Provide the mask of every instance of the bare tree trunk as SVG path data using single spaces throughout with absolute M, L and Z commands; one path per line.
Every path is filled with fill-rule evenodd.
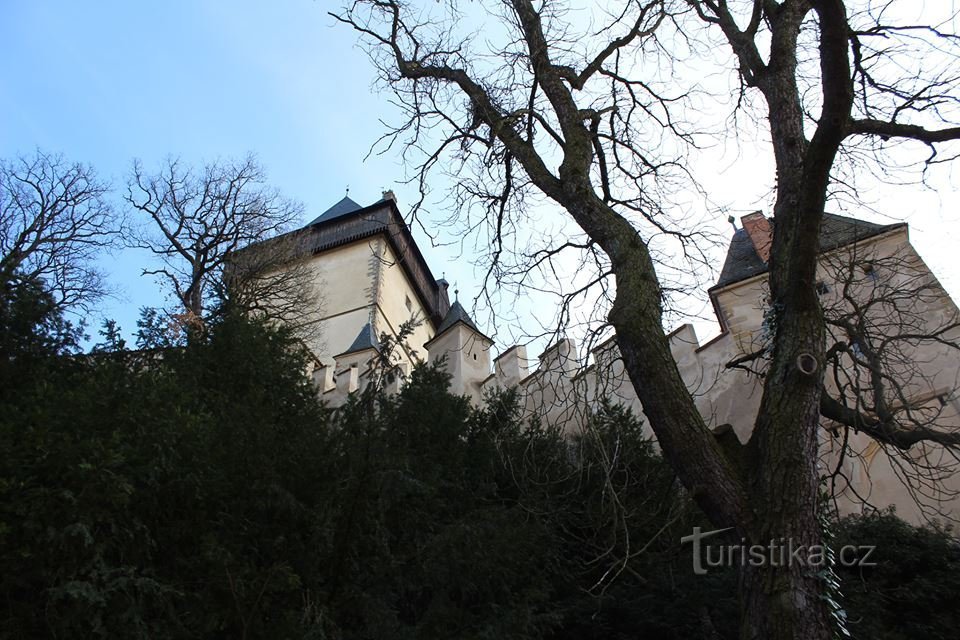
M 766 435 L 750 442 L 748 464 L 739 469 L 730 457 L 721 454 L 716 439 L 696 436 L 703 427 L 702 418 L 690 404 L 689 394 L 678 392 L 680 376 L 666 340 L 653 329 L 660 325 L 658 312 L 644 314 L 643 296 L 630 294 L 630 280 L 640 273 L 635 270 L 623 270 L 631 276 L 618 278 L 618 299 L 612 315 L 625 365 L 666 458 L 703 509 L 718 527 L 733 527 L 738 541 L 768 548 L 771 541 L 811 550 L 822 544 L 817 514 L 818 480 L 817 467 L 818 394 L 816 380 L 802 380 L 806 393 L 783 393 L 801 373 L 785 366 L 780 384 L 769 383 L 774 390 L 765 394 L 764 406 L 759 415 L 756 433 Z M 743 566 L 739 577 L 743 639 L 825 639 L 830 637 L 829 610 L 823 598 L 824 583 L 809 566 L 795 562 L 784 565 Z M 817 310 L 794 318 L 783 331 L 793 331 L 801 337 L 786 347 L 793 351 L 809 349 L 810 338 L 818 336 Z
M 818 433 L 826 355 L 824 318 L 816 288 L 820 230 L 834 160 L 844 139 L 852 135 L 892 135 L 932 144 L 960 138 L 958 126 L 935 130 L 897 122 L 899 107 L 881 119 L 852 117 L 855 85 L 865 105 L 870 91 L 895 97 L 910 112 L 918 99 L 930 112 L 957 82 L 944 76 L 905 94 L 897 89 L 898 78 L 889 86 L 873 84 L 858 38 L 886 37 L 899 31 L 881 21 L 858 32 L 847 16 L 844 0 L 757 0 L 741 3 L 692 0 L 674 3 L 651 0 L 630 5 L 602 34 L 620 32 L 581 60 L 570 48 L 571 27 L 558 4 L 511 0 L 507 26 L 513 38 L 501 76 L 473 67 L 470 40 L 459 41 L 453 28 L 421 41 L 422 28 L 408 21 L 407 5 L 399 0 L 357 0 L 335 18 L 353 27 L 370 42 L 383 79 L 393 87 L 410 120 L 385 138 L 392 143 L 401 133 L 411 135 L 407 146 L 421 151 L 421 131 L 456 123 L 438 151 L 419 167 L 421 185 L 447 145 L 485 169 L 502 170 L 501 190 L 489 190 L 484 183 L 498 172 L 482 171 L 482 187 L 465 190 L 488 205 L 497 242 L 515 189 L 537 190 L 562 206 L 590 240 L 579 247 L 603 252 L 617 285 L 609 316 L 627 372 L 665 458 L 717 528 L 731 528 L 734 539 L 769 550 L 760 563 L 740 563 L 741 638 L 752 640 L 825 640 L 834 634 L 826 582 L 810 555 L 824 551 L 819 513 Z M 738 61 L 742 93 L 762 93 L 777 170 L 775 221 L 769 265 L 771 349 L 760 407 L 748 444 L 720 444 L 697 409 L 673 359 L 663 325 L 664 291 L 651 254 L 650 238 L 634 222 L 646 220 L 657 234 L 684 233 L 661 223 L 663 208 L 643 176 L 659 177 L 662 166 L 645 129 L 630 124 L 632 117 L 688 139 L 670 116 L 654 107 L 674 101 L 629 75 L 638 70 L 620 59 L 640 60 L 666 42 L 657 38 L 660 27 L 679 19 L 687 8 L 703 23 L 721 31 Z M 804 23 L 815 33 L 817 52 L 798 41 Z M 799 65 L 818 58 L 819 75 Z M 933 37 L 955 41 L 933 28 Z M 804 97 L 800 94 L 798 76 L 804 75 Z M 593 79 L 593 92 L 582 93 Z
M 302 205 L 281 196 L 278 191 L 267 186 L 265 172 L 253 155 L 238 161 L 217 161 L 197 170 L 182 166 L 177 159 L 168 159 L 157 173 L 149 173 L 135 160 L 128 183 L 125 199 L 132 212 L 143 219 L 128 239 L 129 246 L 149 251 L 161 260 L 161 266 L 143 270 L 144 275 L 156 275 L 173 290 L 178 302 L 176 315 L 187 335 L 202 335 L 204 322 L 208 319 L 211 301 L 225 302 L 229 265 L 242 250 L 283 233 L 297 224 L 302 211 Z M 248 250 L 243 261 L 243 276 L 247 279 L 266 274 L 257 271 L 257 267 L 270 267 L 274 270 L 288 266 L 282 261 L 270 262 L 262 259 L 269 251 Z M 271 279 L 277 287 L 268 287 L 264 278 L 257 293 L 262 297 L 287 293 L 290 278 Z M 280 257 L 293 259 L 301 257 L 285 253 Z
M 833 637 L 819 581 L 810 577 L 808 569 L 755 567 L 749 565 L 740 571 L 738 586 L 740 594 L 741 628 L 741 640 L 803 640 L 828 639 Z

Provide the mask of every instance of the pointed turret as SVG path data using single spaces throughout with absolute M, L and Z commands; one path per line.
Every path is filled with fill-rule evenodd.
M 446 368 L 451 377 L 450 389 L 452 393 L 459 395 L 468 395 L 477 404 L 481 399 L 481 383 L 490 376 L 491 361 L 490 350 L 494 341 L 481 332 L 463 306 L 456 299 L 441 322 L 434 337 L 424 345 L 428 352 L 428 358 L 432 363 L 446 356 Z
M 380 343 L 371 325 L 368 321 L 363 327 L 348 349 L 335 357 L 339 358 L 343 356 L 372 349 L 380 352 Z
M 436 336 L 439 336 L 458 323 L 462 323 L 475 332 L 482 334 L 473 321 L 467 312 L 456 299 L 450 306 L 449 310 L 437 330 Z
M 369 321 L 361 330 L 348 349 L 335 357 L 336 365 L 336 378 L 346 374 L 348 381 L 346 386 L 348 392 L 357 391 L 361 386 L 361 379 L 366 376 L 371 362 L 376 354 L 380 353 L 380 344 Z

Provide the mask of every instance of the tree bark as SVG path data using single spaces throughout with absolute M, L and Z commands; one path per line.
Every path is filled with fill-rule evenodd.
M 734 541 L 776 550 L 784 546 L 805 550 L 790 561 L 740 565 L 741 638 L 752 640 L 825 640 L 834 634 L 825 581 L 807 561 L 810 551 L 823 548 L 819 513 L 818 432 L 825 363 L 825 325 L 816 286 L 820 230 L 834 160 L 845 135 L 886 132 L 928 142 L 960 137 L 957 127 L 935 132 L 899 123 L 852 119 L 854 84 L 849 54 L 851 31 L 843 0 L 754 0 L 748 26 L 741 30 L 726 1 L 686 0 L 700 19 L 721 29 L 738 61 L 744 87 L 759 89 L 765 100 L 777 172 L 775 222 L 769 267 L 772 353 L 750 442 L 728 453 L 707 426 L 677 369 L 663 325 L 663 293 L 647 243 L 618 208 L 631 202 L 637 177 L 622 166 L 608 164 L 603 145 L 621 129 L 600 137 L 596 93 L 580 94 L 595 73 L 630 95 L 638 85 L 622 77 L 618 68 L 601 73 L 606 59 L 642 33 L 645 13 L 664 7 L 651 1 L 627 34 L 609 44 L 579 71 L 563 63 L 569 57 L 544 32 L 544 8 L 528 0 L 511 0 L 510 27 L 516 29 L 516 67 L 508 74 L 514 84 L 498 87 L 494 76 L 474 77 L 461 43 L 447 43 L 454 54 L 435 55 L 405 20 L 401 4 L 392 0 L 359 0 L 336 18 L 369 37 L 389 55 L 380 61 L 386 82 L 408 82 L 398 96 L 414 113 L 405 130 L 418 132 L 429 123 L 422 105 L 437 105 L 436 83 L 456 88 L 469 102 L 468 121 L 447 142 L 467 153 L 472 143 L 482 146 L 484 164 L 506 156 L 505 170 L 509 175 L 518 165 L 535 188 L 559 204 L 609 259 L 616 282 L 616 297 L 609 316 L 628 375 L 667 461 L 717 528 L 732 528 Z M 801 26 L 815 11 L 819 45 L 821 113 L 811 139 L 806 137 L 804 106 L 798 87 L 798 42 Z M 557 172 L 534 144 L 534 129 L 541 125 L 563 154 Z M 618 169 L 632 193 L 620 200 L 610 195 L 618 183 L 608 175 Z M 513 92 L 526 95 L 523 109 L 503 98 Z M 769 52 L 757 44 L 760 31 L 769 38 Z M 617 115 L 620 104 L 613 100 L 604 111 Z M 591 96 L 591 108 L 580 108 L 577 99 Z M 501 213 L 508 204 L 506 194 L 499 200 Z M 621 148 L 643 157 L 631 144 Z M 537 104 L 547 117 L 534 117 Z

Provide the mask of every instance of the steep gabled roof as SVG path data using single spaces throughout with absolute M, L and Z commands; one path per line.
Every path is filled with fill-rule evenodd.
M 450 329 L 461 323 L 492 344 L 493 340 L 480 331 L 467 312 L 456 299 L 450 306 L 449 310 L 439 325 L 434 337 L 429 340 L 424 346 L 427 347 L 439 338 Z
M 835 214 L 825 213 L 821 226 L 819 242 L 821 251 L 827 251 L 880 234 L 904 225 L 904 223 L 882 225 Z M 714 288 L 726 286 L 766 272 L 768 268 L 756 251 L 747 231 L 741 228 L 736 231 L 731 241 L 721 274 Z M 771 225 L 775 225 L 775 218 L 770 218 Z
M 736 230 L 730 244 L 720 276 L 715 286 L 720 287 L 766 272 L 767 266 L 757 253 L 746 229 L 741 228 Z
M 820 235 L 820 252 L 827 251 L 858 241 L 862 240 L 899 227 L 905 226 L 905 223 L 899 223 L 883 225 L 835 214 L 825 213 L 821 226 Z
M 483 333 L 477 327 L 459 301 L 455 300 L 451 305 L 449 310 L 437 330 L 435 335 L 439 335 L 444 332 L 458 322 L 462 322 L 470 328 L 479 333 Z
M 333 219 L 350 214 L 363 208 L 363 207 L 348 197 L 345 197 L 339 201 L 319 216 L 310 222 L 308 226 Z
M 371 349 L 380 351 L 380 343 L 371 325 L 368 321 L 364 326 L 348 349 L 336 357 Z

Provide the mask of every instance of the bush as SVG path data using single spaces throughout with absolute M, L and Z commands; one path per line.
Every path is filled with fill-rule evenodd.
M 874 565 L 840 567 L 841 586 L 848 612 L 849 628 L 855 638 L 873 638 L 883 640 L 904 640 L 912 638 L 947 639 L 956 638 L 960 619 L 960 612 L 956 605 L 960 592 L 960 545 L 949 529 L 934 525 L 915 527 L 898 518 L 892 510 L 861 516 L 852 516 L 840 521 L 837 531 L 836 545 L 873 546 L 874 550 L 867 559 Z
M 0 397 L 0 637 L 219 638 L 515 638 L 519 639 L 732 638 L 736 636 L 735 574 L 728 570 L 693 576 L 688 548 L 678 542 L 695 525 L 708 526 L 645 437 L 638 420 L 621 406 L 600 406 L 583 436 L 566 438 L 552 425 L 524 424 L 514 392 L 492 394 L 480 409 L 447 392 L 448 379 L 440 364 L 417 367 L 399 395 L 359 394 L 338 411 L 324 407 L 304 375 L 305 357 L 287 333 L 227 312 L 207 333 L 178 346 L 153 339 L 149 349 L 128 352 L 112 326 L 94 355 L 75 356 L 75 334 L 38 291 L 21 291 L 0 305 L 4 382 Z M 957 622 L 953 607 L 960 584 L 960 561 L 955 543 L 945 530 L 912 528 L 890 514 L 842 520 L 836 544 L 877 544 L 877 568 L 841 573 L 853 633 L 870 638 L 953 637 Z

